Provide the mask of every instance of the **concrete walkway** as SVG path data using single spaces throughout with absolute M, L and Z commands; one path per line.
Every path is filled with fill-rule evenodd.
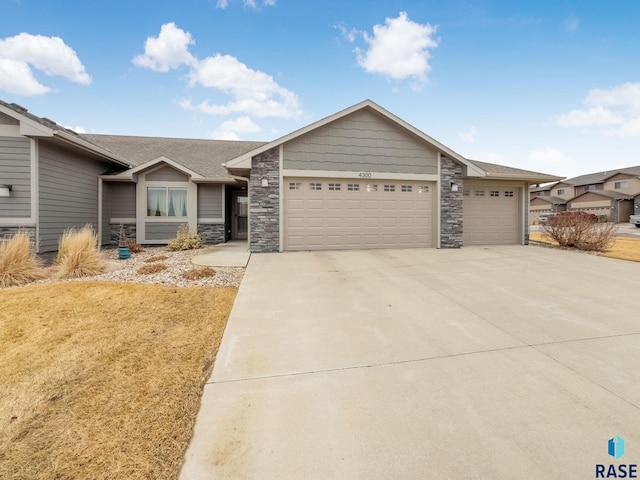
M 425 479 L 595 478 L 595 464 L 640 463 L 640 318 L 638 314 L 639 264 L 539 247 L 509 246 L 484 248 L 261 254 L 252 256 L 233 309 L 211 379 L 207 384 L 181 478 L 186 479 Z M 607 440 L 616 434 L 627 440 L 627 455 L 618 461 L 607 455 Z
M 215 267 L 245 267 L 250 257 L 250 253 L 248 249 L 248 245 L 246 240 L 234 240 L 211 247 L 206 248 L 203 253 L 192 258 L 191 262 L 196 265 Z

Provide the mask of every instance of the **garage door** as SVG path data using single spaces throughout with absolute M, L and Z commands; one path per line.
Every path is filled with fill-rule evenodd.
M 284 196 L 284 250 L 317 250 L 427 247 L 434 247 L 433 232 L 433 198 L 436 185 L 432 182 L 417 182 L 382 180 L 359 181 L 352 179 L 285 178 L 283 186 Z
M 517 187 L 494 184 L 473 183 L 465 181 L 463 201 L 463 245 L 511 244 L 520 244 L 519 233 L 519 191 Z

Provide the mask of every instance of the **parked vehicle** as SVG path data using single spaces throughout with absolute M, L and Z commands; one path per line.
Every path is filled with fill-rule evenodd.
M 630 218 L 630 223 L 635 224 L 636 228 L 640 228 L 640 215 L 631 215 Z
M 555 214 L 553 213 L 543 213 L 539 215 L 538 220 L 540 224 L 547 224 L 550 217 L 551 218 L 555 216 Z

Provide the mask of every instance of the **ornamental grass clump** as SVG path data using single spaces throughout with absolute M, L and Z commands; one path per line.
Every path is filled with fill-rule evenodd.
M 106 262 L 98 250 L 98 237 L 91 227 L 87 225 L 81 229 L 74 228 L 66 229 L 59 241 L 58 254 L 55 261 L 55 265 L 57 269 L 56 278 L 78 278 L 98 275 L 104 272 L 106 267 Z
M 27 232 L 19 231 L 10 238 L 2 241 L 0 244 L 0 287 L 6 287 L 23 285 L 44 278 L 44 271 L 39 260 L 33 252 L 31 248 L 30 238 Z
M 199 235 L 195 232 L 190 230 L 188 224 L 181 224 L 179 227 L 175 238 L 170 240 L 167 248 L 171 251 L 180 251 L 185 250 L 198 249 L 202 247 L 202 241 Z

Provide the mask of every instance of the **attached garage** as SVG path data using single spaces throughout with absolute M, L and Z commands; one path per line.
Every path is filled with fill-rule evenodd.
M 434 202 L 435 182 L 426 182 L 338 178 L 302 178 L 288 177 L 283 180 L 284 210 L 284 250 L 317 250 L 434 247 Z
M 463 245 L 521 244 L 521 229 L 520 220 L 522 189 L 511 183 L 473 181 L 465 180 L 463 198 Z

